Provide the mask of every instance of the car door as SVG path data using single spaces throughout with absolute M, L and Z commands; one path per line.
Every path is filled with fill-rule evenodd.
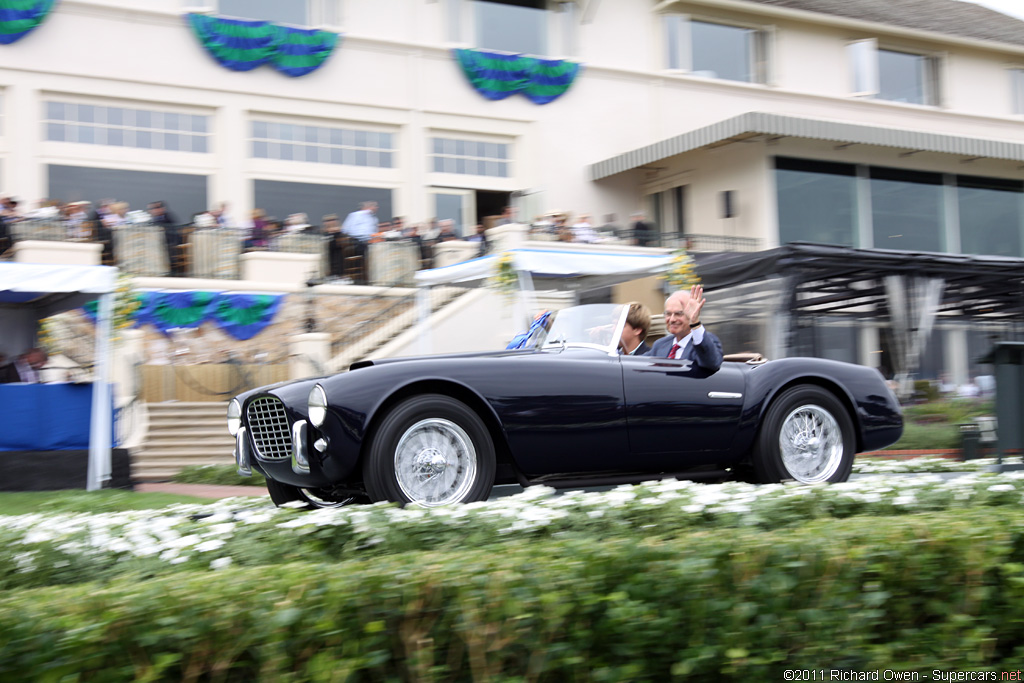
M 716 462 L 719 456 L 730 449 L 742 413 L 746 367 L 738 363 L 723 363 L 719 370 L 711 372 L 698 367 L 693 361 L 661 358 L 624 356 L 622 360 L 623 378 L 630 455 L 644 471 L 671 471 Z

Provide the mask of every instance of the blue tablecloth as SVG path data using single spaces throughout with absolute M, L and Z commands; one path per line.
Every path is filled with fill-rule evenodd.
M 29 384 L 15 383 L 11 384 L 0 384 L 0 451 L 35 451 L 88 449 L 89 443 L 92 396 L 92 384 Z

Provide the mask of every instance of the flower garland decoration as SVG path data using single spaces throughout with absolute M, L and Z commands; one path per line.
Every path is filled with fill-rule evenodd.
M 487 99 L 500 100 L 520 92 L 536 104 L 546 104 L 558 98 L 568 90 L 582 68 L 580 64 L 563 60 L 548 60 L 517 54 L 510 54 L 471 49 L 454 49 L 454 56 L 472 86 Z
M 303 76 L 319 68 L 333 52 L 339 40 L 339 34 L 316 29 L 302 29 L 279 25 L 266 21 L 232 19 L 197 13 L 188 13 L 185 18 L 204 48 L 223 67 L 237 71 L 249 71 L 268 63 L 284 74 L 294 77 Z
M 696 274 L 696 265 L 694 260 L 685 249 L 678 249 L 673 254 L 673 258 L 668 269 L 659 277 L 664 280 L 671 286 L 675 288 L 688 288 L 701 282 L 701 278 Z
M 46 19 L 56 4 L 57 0 L 0 0 L 0 44 L 12 44 L 32 31 Z
M 117 285 L 115 289 L 111 322 L 111 328 L 114 333 L 114 342 L 119 339 L 117 332 L 130 328 L 134 325 L 136 315 L 143 303 L 143 295 L 134 288 L 132 277 L 126 274 L 119 274 L 117 281 Z M 98 299 L 85 304 L 84 308 L 90 320 L 95 321 L 98 313 Z
M 493 287 L 507 297 L 512 296 L 518 287 L 518 273 L 516 269 L 513 254 L 506 251 L 499 256 L 496 261 L 494 273 L 491 278 L 491 283 Z

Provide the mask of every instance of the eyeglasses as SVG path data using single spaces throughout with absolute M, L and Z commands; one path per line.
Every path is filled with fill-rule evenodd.
M 664 317 L 666 320 L 674 317 L 681 318 L 685 317 L 684 311 L 670 311 L 666 310 L 664 313 Z

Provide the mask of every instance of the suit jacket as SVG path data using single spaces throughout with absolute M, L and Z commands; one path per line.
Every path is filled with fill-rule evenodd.
M 634 350 L 632 353 L 628 354 L 623 353 L 620 348 L 620 354 L 622 355 L 643 356 L 648 355 L 651 351 L 651 347 L 646 341 L 642 341 Z
M 691 340 L 684 349 L 681 358 L 693 361 L 701 368 L 709 370 L 716 370 L 720 368 L 723 358 L 721 342 L 715 335 L 705 328 L 702 343 L 698 345 L 693 344 Z M 649 356 L 667 358 L 675 339 L 674 335 L 669 334 L 655 342 Z
M 15 383 L 21 381 L 20 376 L 13 362 L 4 365 L 0 365 L 0 383 Z

